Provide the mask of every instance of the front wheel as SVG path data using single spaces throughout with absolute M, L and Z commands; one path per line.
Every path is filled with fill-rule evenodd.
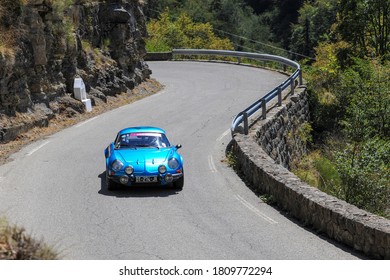
M 178 190 L 182 190 L 184 185 L 184 173 L 183 176 L 176 181 L 174 182 L 173 183 L 174 188 Z
M 115 182 L 108 177 L 108 173 L 106 171 L 106 183 L 107 189 L 108 191 L 112 191 L 115 190 L 117 185 L 116 182 Z

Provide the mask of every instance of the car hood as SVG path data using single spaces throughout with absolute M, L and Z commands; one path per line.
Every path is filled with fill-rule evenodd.
M 115 150 L 118 157 L 122 158 L 125 163 L 130 164 L 134 167 L 144 165 L 154 165 L 158 166 L 168 160 L 169 157 L 173 155 L 173 150 L 169 148 L 164 148 L 160 149 L 154 148 L 144 148 L 140 149 L 129 149 Z

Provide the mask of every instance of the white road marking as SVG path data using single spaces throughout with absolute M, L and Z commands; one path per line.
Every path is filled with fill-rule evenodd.
M 76 125 L 75 127 L 80 127 L 98 118 L 98 116 L 91 118 L 87 120 Z
M 27 152 L 27 156 L 30 156 L 39 150 L 50 142 L 51 141 L 47 141 L 43 143 L 29 152 L 28 154 Z
M 230 129 L 227 130 L 216 139 L 217 142 L 221 141 L 222 139 L 230 133 Z
M 208 157 L 208 161 L 210 169 L 212 173 L 216 173 L 217 171 L 217 170 L 214 163 L 213 158 L 210 154 Z
M 260 211 L 254 206 L 247 201 L 245 199 L 238 195 L 234 196 L 245 206 L 254 213 L 258 216 L 262 218 L 266 221 L 271 224 L 276 224 L 279 222 L 277 222 Z

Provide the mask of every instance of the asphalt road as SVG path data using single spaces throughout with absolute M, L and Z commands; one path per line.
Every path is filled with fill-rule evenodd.
M 157 94 L 76 125 L 26 147 L 13 156 L 14 160 L 0 167 L 0 216 L 4 215 L 12 222 L 24 227 L 38 239 L 42 238 L 60 252 L 63 259 L 165 259 L 353 259 L 358 258 L 343 248 L 305 229 L 256 197 L 224 162 L 224 151 L 230 139 L 229 128 L 234 115 L 286 78 L 280 74 L 260 69 L 227 64 L 188 62 L 149 62 L 154 77 L 166 86 L 164 90 Z M 121 128 L 138 125 L 160 126 L 166 130 L 171 143 L 184 145 L 181 151 L 185 161 L 185 182 L 183 191 L 152 188 L 108 192 L 105 187 L 104 149 Z

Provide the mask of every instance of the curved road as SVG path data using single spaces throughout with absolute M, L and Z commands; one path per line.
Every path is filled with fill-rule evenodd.
M 12 222 L 23 226 L 37 238 L 42 238 L 59 251 L 64 259 L 352 259 L 357 257 L 341 247 L 303 228 L 257 198 L 224 162 L 224 151 L 230 139 L 229 129 L 231 121 L 235 114 L 285 79 L 281 74 L 264 70 L 228 64 L 189 62 L 154 62 L 149 64 L 156 79 L 167 86 L 162 92 L 81 123 L 28 146 L 13 156 L 13 161 L 0 167 L 0 216 L 4 215 Z M 105 169 L 103 150 L 121 128 L 136 125 L 151 125 L 164 127 L 172 144 L 183 144 L 181 151 L 184 158 L 186 174 L 184 189 L 179 192 L 161 189 L 140 189 L 109 192 L 105 189 L 104 174 Z

